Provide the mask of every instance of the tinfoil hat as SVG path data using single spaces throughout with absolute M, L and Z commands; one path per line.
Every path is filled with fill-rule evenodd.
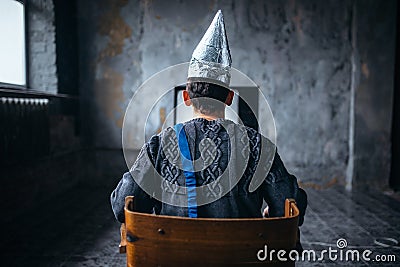
M 204 81 L 220 85 L 227 88 L 229 87 L 231 75 L 230 71 L 232 63 L 225 27 L 223 15 L 220 9 L 216 14 L 212 22 L 204 35 L 192 54 L 191 60 L 189 64 L 188 77 L 191 81 Z

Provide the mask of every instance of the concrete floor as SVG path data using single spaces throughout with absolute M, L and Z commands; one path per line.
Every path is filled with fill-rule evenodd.
M 3 266 L 125 266 L 125 256 L 118 254 L 119 234 L 119 226 L 114 219 L 108 199 L 112 187 L 94 187 L 80 186 L 59 197 L 52 202 L 43 204 L 39 210 L 25 213 L 18 223 L 12 223 L 4 230 L 1 247 Z M 374 244 L 374 239 L 382 237 L 390 237 L 400 241 L 400 207 L 399 202 L 390 197 L 378 192 L 355 192 L 349 193 L 337 187 L 323 190 L 306 189 L 309 197 L 309 204 L 304 225 L 301 228 L 302 234 L 301 239 L 305 249 L 315 249 L 318 257 L 321 251 L 331 245 L 332 249 L 337 249 L 336 242 L 339 238 L 345 238 L 349 249 L 357 249 L 361 251 L 368 248 L 373 251 L 371 258 L 378 254 L 391 254 L 396 255 L 396 262 L 384 264 L 373 262 L 350 262 L 330 261 L 327 256 L 324 261 L 304 262 L 298 262 L 296 266 L 335 266 L 339 265 L 370 266 L 400 266 L 400 248 L 386 248 Z

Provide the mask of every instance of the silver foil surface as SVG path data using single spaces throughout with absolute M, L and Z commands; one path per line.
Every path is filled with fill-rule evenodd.
M 223 15 L 219 9 L 213 20 L 209 27 L 194 51 L 189 65 L 188 78 L 203 78 L 212 82 L 213 80 L 217 83 L 227 87 L 229 86 L 231 76 L 230 74 L 230 70 L 232 63 L 225 27 Z

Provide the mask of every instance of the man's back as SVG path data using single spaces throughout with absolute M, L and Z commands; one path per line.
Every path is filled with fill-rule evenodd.
M 301 202 L 305 201 L 299 190 L 295 177 L 288 173 L 275 150 L 275 145 L 254 130 L 225 119 L 207 120 L 203 118 L 197 118 L 184 123 L 183 127 L 192 159 L 197 195 L 197 204 L 196 211 L 198 217 L 221 217 L 225 218 L 262 217 L 261 208 L 264 199 L 268 203 L 270 216 L 282 216 L 284 211 L 284 202 L 286 198 L 294 198 Z M 138 158 L 127 177 L 121 181 L 111 197 L 114 212 L 120 220 L 123 216 L 123 199 L 126 195 L 126 190 L 131 187 L 129 194 L 135 195 L 135 200 L 138 209 L 144 212 L 153 212 L 164 215 L 188 216 L 187 197 L 187 191 L 180 191 L 181 187 L 186 187 L 185 173 L 182 167 L 177 135 L 173 128 L 168 128 L 161 133 L 152 137 L 144 146 Z M 262 179 L 259 187 L 253 192 L 249 192 L 249 185 L 253 179 L 259 179 L 260 175 Z M 153 189 L 153 193 L 145 189 L 149 185 L 159 188 Z M 160 182 L 154 182 L 154 176 L 160 176 Z M 300 203 L 299 207 L 302 214 L 302 206 L 306 207 Z

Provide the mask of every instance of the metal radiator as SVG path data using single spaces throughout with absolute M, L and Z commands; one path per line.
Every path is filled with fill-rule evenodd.
M 48 155 L 49 151 L 49 100 L 44 98 L 33 98 L 1 97 L 0 102 L 0 134 L 1 164 L 20 163 L 29 160 L 33 160 L 38 157 Z

